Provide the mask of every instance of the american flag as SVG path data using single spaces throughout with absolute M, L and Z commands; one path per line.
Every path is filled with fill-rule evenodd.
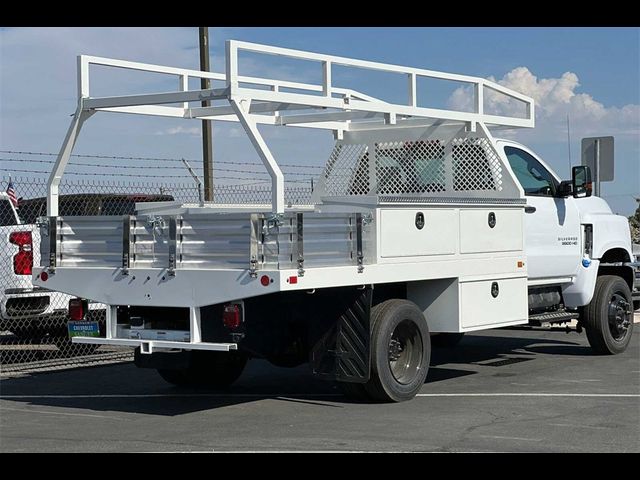
M 9 179 L 9 182 L 7 187 L 6 192 L 15 208 L 18 206 L 18 201 L 14 187 L 11 179 Z

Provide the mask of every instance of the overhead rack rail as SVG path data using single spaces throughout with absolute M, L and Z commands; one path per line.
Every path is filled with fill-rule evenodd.
M 261 159 L 272 180 L 272 211 L 277 214 L 284 211 L 284 176 L 257 127 L 261 124 L 316 128 L 333 131 L 336 138 L 341 139 L 345 132 L 410 128 L 447 123 L 463 123 L 474 133 L 478 124 L 511 128 L 534 128 L 534 101 L 529 97 L 483 78 L 387 64 L 238 41 L 230 40 L 226 42 L 226 72 L 222 74 L 83 55 L 78 56 L 78 105 L 48 182 L 48 216 L 58 215 L 58 191 L 60 182 L 83 124 L 90 116 L 99 111 L 204 120 L 240 122 Z M 171 92 L 101 97 L 92 97 L 90 90 L 90 65 L 178 76 L 179 89 Z M 323 82 L 317 84 L 285 81 L 239 74 L 239 55 L 241 51 L 320 63 Z M 405 75 L 407 80 L 406 103 L 391 103 L 356 91 L 335 85 L 332 74 L 335 66 L 355 68 Z M 466 83 L 473 94 L 473 111 L 459 111 L 418 106 L 418 81 L 425 78 Z M 524 117 L 485 114 L 485 94 L 487 90 L 522 103 L 525 111 Z M 222 88 L 190 89 L 188 81 L 193 78 L 225 82 Z M 228 105 L 192 106 L 192 102 L 215 101 L 226 100 Z

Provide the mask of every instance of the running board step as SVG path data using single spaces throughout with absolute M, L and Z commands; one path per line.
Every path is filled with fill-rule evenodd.
M 562 311 L 560 312 L 548 312 L 530 315 L 529 318 L 529 325 L 536 326 L 540 326 L 545 323 L 553 324 L 554 323 L 565 323 L 579 318 L 580 315 L 576 312 L 570 312 Z

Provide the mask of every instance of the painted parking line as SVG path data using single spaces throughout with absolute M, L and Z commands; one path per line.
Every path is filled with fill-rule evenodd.
M 281 394 L 239 393 L 235 394 L 195 393 L 174 394 L 168 393 L 166 394 L 89 394 L 67 395 L 0 395 L 0 400 L 43 399 L 119 399 L 187 398 L 306 398 L 327 398 L 344 397 L 339 393 L 328 393 L 308 394 L 304 393 L 288 394 Z M 428 398 L 449 397 L 580 397 L 603 398 L 640 398 L 640 393 L 547 393 L 524 392 L 520 393 L 418 393 L 416 397 Z
M 640 393 L 605 393 L 601 394 L 595 393 L 446 393 L 430 394 L 417 394 L 416 397 L 583 397 L 606 398 L 640 398 Z
M 16 408 L 0 407 L 0 411 L 17 411 L 32 414 L 36 413 L 37 414 L 51 415 L 64 416 L 85 417 L 96 418 L 103 418 L 111 420 L 117 419 L 118 420 L 125 420 L 120 418 L 112 416 L 91 414 L 77 413 L 73 413 L 53 411 L 36 410 L 29 408 Z

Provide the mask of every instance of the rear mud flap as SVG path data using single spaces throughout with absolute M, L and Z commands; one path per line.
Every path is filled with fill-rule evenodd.
M 328 380 L 333 380 L 356 383 L 364 383 L 369 379 L 370 371 L 370 313 L 373 289 L 368 286 L 364 289 L 354 289 L 352 295 L 342 295 L 336 299 L 336 311 L 338 320 L 332 323 L 315 344 L 311 353 L 311 364 L 314 374 Z

